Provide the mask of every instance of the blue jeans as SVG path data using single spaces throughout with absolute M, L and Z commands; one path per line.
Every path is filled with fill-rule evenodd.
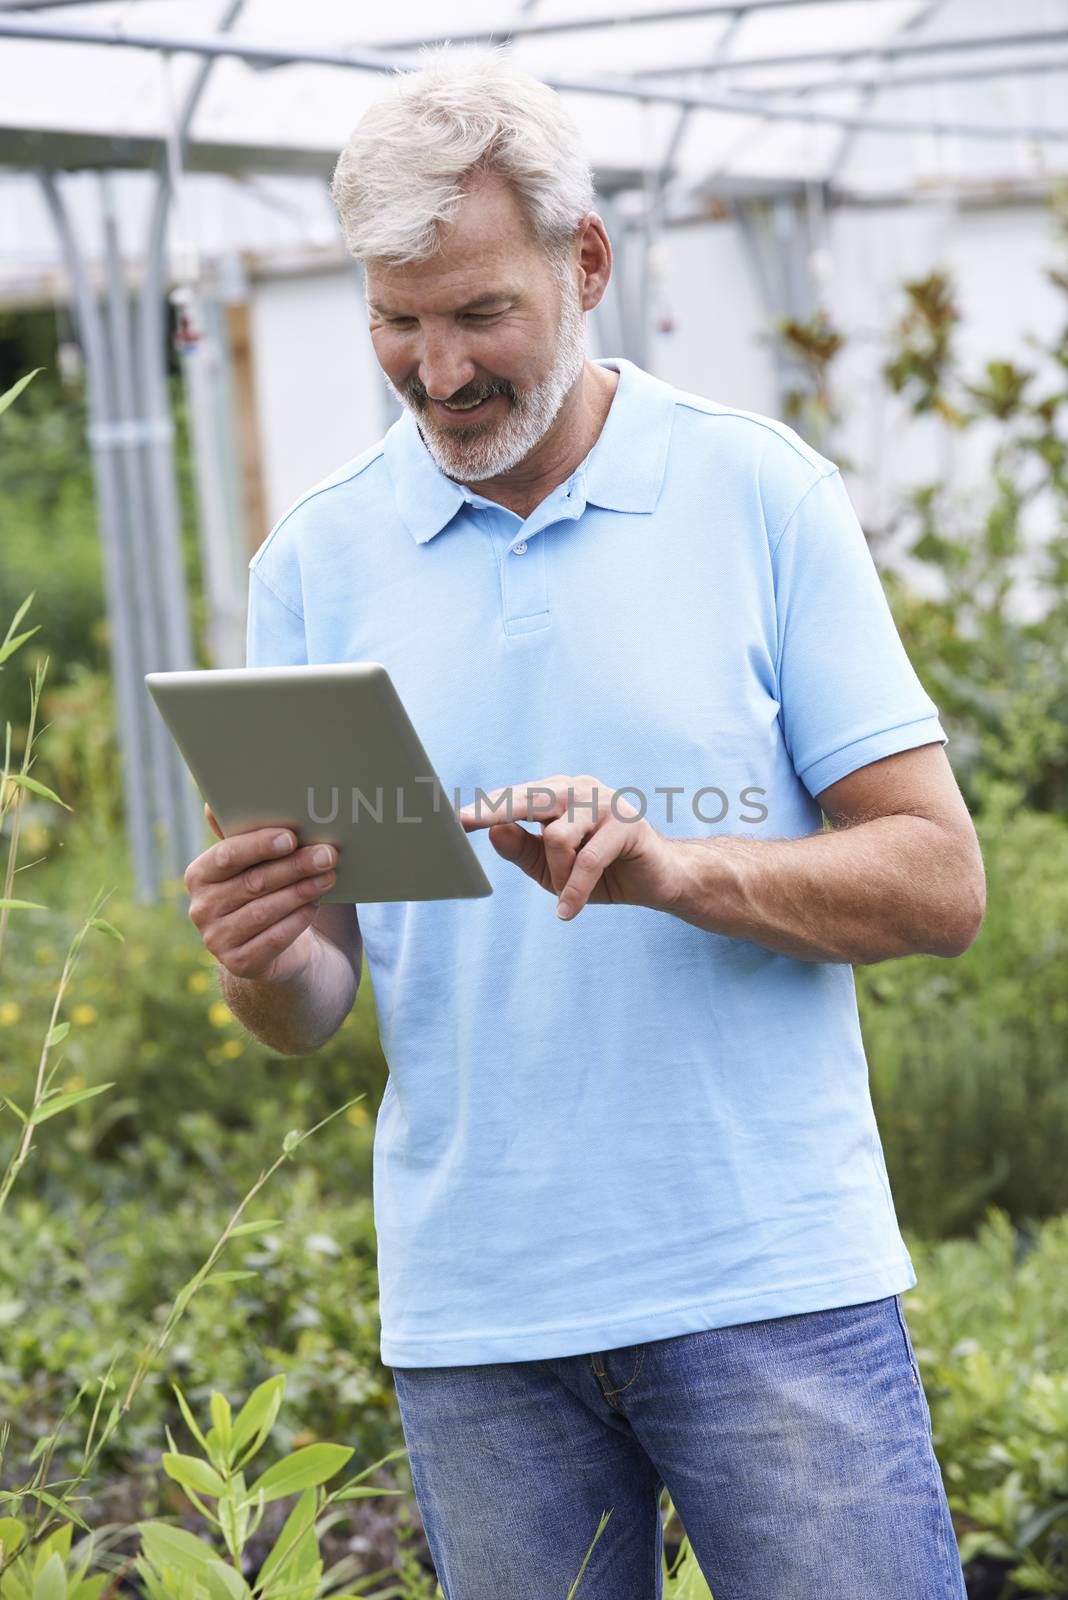
M 662 1593 L 662 1532 L 658 1495 L 665 1484 L 715 1600 L 967 1600 L 961 1565 L 931 1432 L 930 1413 L 898 1294 L 872 1302 L 697 1332 L 592 1354 L 494 1364 L 392 1370 L 418 1506 L 446 1600 L 565 1600 L 605 1509 L 613 1511 L 576 1590 L 576 1600 L 658 1600 Z

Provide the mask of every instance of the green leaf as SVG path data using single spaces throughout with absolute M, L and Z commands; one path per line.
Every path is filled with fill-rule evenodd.
M 333 1502 L 347 1501 L 383 1495 L 398 1495 L 405 1492 L 401 1489 L 381 1488 L 369 1485 L 358 1485 L 332 1494 L 331 1498 Z
M 274 1544 L 262 1564 L 256 1579 L 256 1588 L 261 1591 L 276 1574 L 289 1567 L 296 1552 L 299 1541 L 316 1520 L 317 1498 L 315 1487 L 304 1490 L 283 1526 Z
M 14 1517 L 0 1518 L 0 1555 L 5 1561 L 9 1559 L 15 1550 L 20 1548 L 26 1535 L 26 1525 Z
M 57 1552 L 53 1552 L 47 1559 L 35 1577 L 32 1593 L 33 1600 L 67 1600 L 67 1583 L 66 1572 L 62 1556 Z
M 87 1532 L 91 1531 L 85 1521 L 71 1507 L 69 1501 L 61 1501 L 55 1496 L 45 1490 L 30 1490 L 29 1492 L 36 1498 L 49 1505 L 60 1515 L 64 1516 Z M 88 1498 L 82 1495 L 82 1499 Z
M 154 1566 L 161 1569 L 167 1566 L 174 1566 L 180 1571 L 202 1576 L 208 1563 L 218 1560 L 216 1552 L 208 1545 L 183 1529 L 156 1522 L 138 1524 L 143 1550 Z
M 237 1281 L 259 1276 L 255 1270 L 221 1270 L 209 1273 L 204 1280 L 205 1284 Z
M 89 920 L 91 927 L 107 934 L 120 942 L 125 942 L 125 936 L 109 922 L 102 918 L 95 917 Z
M 189 1429 L 203 1449 L 207 1449 L 206 1439 L 197 1424 L 190 1408 L 181 1390 L 176 1384 L 171 1384 L 176 1396 L 184 1419 Z
M 402 1444 L 377 1461 L 367 1466 L 347 1481 L 343 1487 L 348 1488 L 363 1481 L 382 1466 L 391 1461 L 408 1455 L 407 1445 Z
M 114 1086 L 112 1082 L 55 1096 L 41 1103 L 31 1115 L 30 1120 L 32 1126 L 40 1123 L 76 1104 L 100 1094 Z M 70 1025 L 64 1024 L 64 1028 Z
M 46 906 L 38 903 L 29 902 L 19 899 L 0 898 L 0 908 L 19 909 L 38 909 L 45 910 L 50 909 Z
M 65 1021 L 56 1025 L 50 1031 L 46 1040 L 46 1048 L 51 1048 L 60 1043 L 65 1039 L 70 1030 L 71 1025 L 69 1021 Z
M 291 1153 L 303 1139 L 304 1135 L 302 1131 L 294 1129 L 287 1132 L 283 1140 L 283 1152 L 287 1154 Z
M 0 395 L 0 415 L 4 412 L 22 392 L 37 374 L 46 369 L 42 366 L 31 370 L 21 378 L 10 388 Z
M 220 1448 L 224 1455 L 228 1456 L 230 1450 L 232 1437 L 232 1415 L 228 1400 L 220 1393 L 216 1391 L 211 1394 L 210 1409 L 214 1427 Z
M 252 1440 L 253 1446 L 244 1457 L 245 1461 L 255 1454 L 272 1427 L 279 1410 L 285 1389 L 285 1374 L 277 1374 L 263 1382 L 254 1389 L 234 1422 L 232 1446 L 235 1457 Z
M 273 1228 L 283 1226 L 281 1219 L 266 1219 L 262 1221 L 257 1221 L 240 1224 L 230 1230 L 230 1238 L 234 1237 L 253 1234 L 259 1232 L 268 1231 Z
M 211 1600 L 246 1600 L 251 1592 L 243 1577 L 230 1566 L 222 1561 L 216 1560 L 207 1567 L 205 1573 Z
M 292 1453 L 267 1470 L 250 1490 L 250 1499 L 262 1494 L 265 1501 L 272 1501 L 322 1483 L 335 1474 L 354 1454 L 353 1448 L 326 1443 L 305 1446 Z
M 41 625 L 36 625 L 20 635 L 11 636 L 10 631 L 8 636 L 0 647 L 0 666 L 15 653 L 18 648 L 28 639 L 32 637 L 39 629 Z
M 50 800 L 68 810 L 73 812 L 73 808 L 65 803 L 51 789 L 34 779 L 23 773 L 9 774 L 8 782 L 24 787 L 41 796 Z
M 177 1317 L 184 1311 L 189 1301 L 201 1285 L 203 1280 L 197 1273 L 179 1291 L 175 1298 L 172 1314 Z
M 20 1109 L 16 1103 L 6 1096 L 2 1100 L 19 1118 L 25 1124 L 27 1121 L 26 1114 Z
M 182 1486 L 216 1498 L 226 1493 L 226 1484 L 219 1474 L 207 1463 L 198 1458 L 180 1454 L 163 1453 L 162 1464 L 166 1473 Z
M 111 1578 L 111 1574 L 105 1572 L 103 1573 L 95 1574 L 78 1583 L 70 1595 L 69 1600 L 98 1600 L 105 1585 Z

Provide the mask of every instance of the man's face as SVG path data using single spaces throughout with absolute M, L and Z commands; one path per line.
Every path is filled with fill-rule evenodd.
M 520 464 L 548 432 L 585 362 L 585 327 L 575 277 L 563 289 L 544 252 L 530 236 L 511 187 L 493 177 L 463 198 L 454 222 L 440 231 L 440 250 L 425 261 L 400 267 L 368 262 L 366 278 L 372 342 L 391 391 L 413 414 L 426 446 L 443 472 L 462 482 L 494 478 Z

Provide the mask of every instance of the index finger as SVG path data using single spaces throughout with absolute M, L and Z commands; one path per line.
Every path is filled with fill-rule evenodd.
M 491 827 L 499 823 L 520 821 L 545 822 L 558 818 L 567 807 L 561 801 L 561 796 L 574 788 L 573 782 L 562 775 L 534 782 L 505 786 L 482 792 L 477 799 L 460 808 L 457 816 L 466 829 Z
M 274 827 L 256 828 L 232 834 L 207 850 L 200 859 L 202 864 L 200 878 L 207 882 L 222 882 L 258 863 L 283 857 L 296 847 L 296 838 L 292 830 Z

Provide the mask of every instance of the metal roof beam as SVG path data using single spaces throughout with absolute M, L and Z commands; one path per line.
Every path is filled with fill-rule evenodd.
M 962 35 L 934 40 L 898 40 L 881 45 L 875 42 L 865 46 L 731 58 L 711 63 L 652 68 L 643 71 L 642 77 L 661 78 L 700 75 L 731 70 L 859 60 L 874 57 L 893 59 L 904 57 L 992 49 L 1044 47 L 1052 43 L 1065 44 L 1068 40 L 1068 27 L 994 35 Z
M 713 110 L 742 116 L 814 123 L 873 132 L 907 134 L 938 132 L 982 139 L 1015 138 L 1059 142 L 1068 140 L 1068 127 L 964 122 L 934 118 L 920 120 L 852 115 L 816 107 L 787 106 L 744 93 L 658 87 L 649 74 L 590 78 L 542 74 L 543 82 L 558 90 Z M 414 70 L 418 63 L 361 47 L 337 49 L 271 46 L 224 36 L 177 35 L 162 33 L 130 33 L 114 29 L 106 33 L 88 28 L 48 25 L 28 19 L 0 15 L 0 37 L 16 37 L 209 56 L 231 56 L 253 64 L 305 63 L 379 71 Z M 874 48 L 860 54 L 878 54 Z M 1047 37 L 1068 37 L 1050 32 Z
M 790 85 L 754 84 L 745 92 L 779 98 L 825 92 L 840 92 L 847 89 L 890 91 L 894 89 L 969 80 L 981 81 L 1017 75 L 1024 77 L 1047 73 L 1068 72 L 1068 55 L 1050 58 L 1045 57 L 1018 63 L 1003 63 L 920 72 L 864 77 L 837 77 L 812 80 Z
M 687 6 L 667 6 L 659 10 L 641 9 L 610 14 L 588 14 L 584 16 L 526 21 L 521 19 L 490 29 L 475 29 L 394 39 L 381 45 L 383 49 L 410 49 L 449 41 L 456 44 L 487 43 L 506 38 L 511 39 L 599 29 L 617 28 L 649 22 L 698 20 L 716 16 L 739 19 L 752 12 L 761 12 L 813 4 L 813 0 L 707 0 L 703 4 Z M 845 0 L 817 0 L 821 4 L 845 3 Z

